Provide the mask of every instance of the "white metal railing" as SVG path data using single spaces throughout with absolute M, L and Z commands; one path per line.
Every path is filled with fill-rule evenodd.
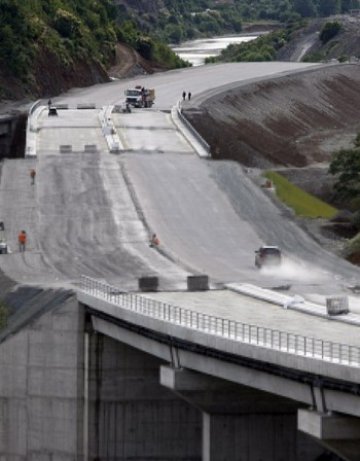
M 145 297 L 137 294 L 124 292 L 118 288 L 89 277 L 81 276 L 80 289 L 90 295 L 126 309 L 150 317 L 205 333 L 222 337 L 230 340 L 265 348 L 302 357 L 310 358 L 360 368 L 360 347 L 337 343 L 264 327 L 231 320 L 201 313 Z

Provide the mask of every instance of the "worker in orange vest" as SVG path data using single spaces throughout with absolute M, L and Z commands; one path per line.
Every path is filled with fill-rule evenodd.
M 31 181 L 31 185 L 34 185 L 35 183 L 36 171 L 35 169 L 31 169 L 30 172 Z
M 153 234 L 150 240 L 150 247 L 155 247 L 159 246 L 160 242 L 156 234 Z
M 26 248 L 26 244 L 27 238 L 26 232 L 27 231 L 23 230 L 19 233 L 18 238 L 19 246 L 19 250 L 20 252 L 24 252 Z

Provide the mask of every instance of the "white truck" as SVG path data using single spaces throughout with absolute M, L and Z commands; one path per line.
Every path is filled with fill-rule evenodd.
M 127 105 L 139 108 L 151 108 L 154 103 L 155 99 L 155 89 L 147 89 L 141 86 L 137 86 L 133 89 L 129 89 L 125 90 L 126 101 L 125 101 Z

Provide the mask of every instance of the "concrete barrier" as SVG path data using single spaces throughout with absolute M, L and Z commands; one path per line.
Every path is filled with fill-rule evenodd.
M 55 109 L 62 110 L 67 110 L 69 109 L 69 105 L 67 104 L 56 104 L 53 106 L 57 108 Z
M 209 277 L 206 275 L 193 275 L 187 277 L 187 287 L 188 291 L 205 291 L 209 290 Z
M 182 114 L 181 102 L 179 101 L 177 105 L 172 108 L 171 112 L 171 116 L 173 121 L 175 125 L 187 140 L 199 156 L 207 158 L 211 156 L 210 151 L 210 147 L 206 141 L 202 137 Z
M 90 109 L 96 109 L 96 104 L 94 103 L 81 103 L 77 104 L 77 109 L 81 110 Z
M 84 146 L 84 152 L 87 153 L 96 153 L 98 150 L 96 145 L 92 144 L 89 144 Z
M 118 135 L 115 127 L 111 118 L 111 114 L 114 110 L 114 106 L 108 106 L 102 108 L 99 114 L 99 118 L 101 125 L 103 134 L 107 143 L 109 151 L 112 153 L 117 153 L 124 150 L 122 144 Z
M 72 145 L 60 145 L 59 148 L 60 153 L 72 153 Z
M 326 298 L 326 302 L 327 314 L 331 316 L 344 314 L 348 314 L 349 312 L 349 305 L 347 296 L 331 296 L 333 297 L 328 297 Z
M 143 292 L 153 292 L 158 290 L 159 280 L 157 276 L 143 276 L 138 279 L 138 282 L 139 290 Z

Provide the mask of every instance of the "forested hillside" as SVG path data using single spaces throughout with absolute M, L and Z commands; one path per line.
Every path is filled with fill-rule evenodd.
M 293 22 L 308 17 L 319 17 L 348 12 L 352 9 L 359 7 L 359 0 L 221 0 L 115 0 L 123 18 L 141 26 L 142 30 L 154 34 L 165 41 L 175 43 L 180 41 L 197 37 L 239 32 L 243 23 L 248 23 L 254 21 L 274 20 L 283 23 Z
M 160 64 L 160 68 L 173 68 L 186 65 L 165 45 L 202 36 L 209 36 L 240 32 L 244 23 L 272 20 L 285 24 L 293 24 L 303 17 L 323 16 L 346 11 L 359 6 L 359 0 L 251 0 L 155 0 L 0 0 L 0 99 L 17 99 L 27 96 L 44 96 L 56 94 L 74 86 L 82 86 L 107 80 L 107 69 L 114 64 L 117 43 L 122 42 L 132 47 L 146 59 Z
M 75 86 L 81 86 L 108 80 L 106 70 L 113 62 L 115 55 L 115 46 L 120 41 L 127 43 L 143 52 L 148 58 L 157 59 L 170 68 L 184 65 L 165 45 L 142 34 L 134 24 L 125 24 L 120 11 L 112 0 L 0 0 L 0 99 L 17 99 L 27 96 L 43 96 L 55 94 Z

